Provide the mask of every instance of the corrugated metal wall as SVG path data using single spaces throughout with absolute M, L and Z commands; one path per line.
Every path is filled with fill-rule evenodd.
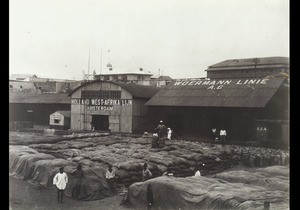
M 70 111 L 71 107 L 70 108 L 70 104 L 27 104 L 21 103 L 23 104 L 18 104 L 10 103 L 9 106 L 9 121 L 31 121 L 36 125 L 49 125 L 49 118 L 51 114 L 58 110 L 63 110 Z
M 87 105 L 76 104 L 71 104 L 71 129 L 76 130 L 92 130 L 92 121 L 93 115 L 106 115 L 110 117 L 108 117 L 109 129 L 113 132 L 132 132 L 133 128 L 132 127 L 133 104 L 115 104 L 108 110 L 96 110 L 92 111 L 88 110 Z M 102 90 L 113 91 L 121 91 L 121 100 L 126 99 L 132 100 L 132 95 L 127 91 L 123 89 L 119 86 L 115 84 L 111 83 L 103 82 L 93 83 L 86 85 L 72 93 L 72 98 L 82 98 L 81 91 L 98 91 Z

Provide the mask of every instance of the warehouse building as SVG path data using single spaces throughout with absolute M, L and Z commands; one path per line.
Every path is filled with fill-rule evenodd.
M 58 110 L 69 111 L 71 110 L 70 98 L 67 93 L 45 93 L 41 94 L 17 93 L 9 93 L 9 121 L 10 129 L 17 129 L 28 128 L 36 126 L 45 126 L 45 127 L 49 126 L 49 116 Z
M 158 92 L 158 88 L 151 86 L 140 85 L 131 83 L 117 83 L 112 81 L 108 81 L 94 80 L 96 81 L 87 82 L 76 88 L 70 93 L 71 99 L 71 130 L 100 130 L 116 132 L 135 133 L 144 132 L 148 125 L 147 114 L 147 108 L 144 104 L 154 95 Z
M 251 78 L 255 77 L 256 78 L 279 74 L 283 74 L 289 75 L 289 70 L 290 66 L 288 57 L 263 57 L 261 58 L 256 58 L 234 59 L 226 60 L 215 64 L 208 67 L 207 72 L 207 77 L 212 79 L 231 78 Z
M 232 142 L 237 141 L 254 141 L 269 144 L 288 145 L 289 137 L 289 86 L 287 77 L 277 76 L 271 76 L 262 78 L 242 78 L 212 79 L 178 80 L 163 88 L 145 104 L 149 107 L 148 114 L 149 120 L 154 128 L 159 120 L 164 120 L 166 125 L 174 131 L 175 136 L 188 136 L 205 138 L 210 139 L 212 128 L 217 128 L 218 133 L 223 127 L 227 132 L 227 140 Z
M 9 93 L 38 93 L 40 92 L 38 88 L 32 83 L 27 81 L 20 81 L 10 80 L 9 83 Z

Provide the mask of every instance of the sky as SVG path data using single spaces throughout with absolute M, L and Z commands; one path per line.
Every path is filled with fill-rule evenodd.
M 160 75 L 169 76 L 175 79 L 182 78 L 197 78 L 206 76 L 206 70 L 209 66 L 228 59 L 280 56 L 289 57 L 289 0 L 150 0 L 25 0 L 9 0 L 9 74 L 35 74 L 39 77 L 45 77 L 61 79 L 72 79 L 79 80 L 84 78 L 84 73 L 92 74 L 94 70 L 97 74 L 107 72 L 106 64 L 112 64 L 114 72 L 138 72 L 140 68 L 156 77 Z

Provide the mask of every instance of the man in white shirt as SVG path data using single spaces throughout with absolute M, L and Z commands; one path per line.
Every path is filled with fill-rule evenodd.
M 108 183 L 110 190 L 114 193 L 116 193 L 116 189 L 114 183 L 115 173 L 112 169 L 112 167 L 113 166 L 109 165 L 107 170 L 106 173 L 106 179 Z
M 197 177 L 201 177 L 200 167 L 198 166 L 196 169 L 198 170 L 196 171 L 194 176 Z M 205 164 L 202 164 L 202 166 L 205 166 Z
M 226 139 L 227 134 L 225 129 L 221 129 L 220 132 L 220 139 L 222 144 L 224 144 L 224 143 Z
M 168 128 L 167 135 L 167 137 L 170 141 L 171 139 L 172 132 L 171 128 Z
M 63 194 L 64 196 L 64 191 L 68 182 L 68 177 L 66 173 L 64 172 L 63 171 L 63 167 L 62 167 L 60 168 L 59 169 L 59 173 L 56 174 L 53 179 L 53 186 L 54 184 L 57 188 L 57 196 L 58 202 L 61 202 L 62 204 Z
M 200 170 L 197 170 L 195 174 L 195 177 L 200 177 L 201 175 Z

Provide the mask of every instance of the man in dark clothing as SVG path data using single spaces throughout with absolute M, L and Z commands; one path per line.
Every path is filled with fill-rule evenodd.
M 269 210 L 270 208 L 270 202 L 266 201 L 264 203 L 264 210 Z
M 75 180 L 75 186 L 73 188 L 72 193 L 72 197 L 78 199 L 79 197 L 79 196 L 81 189 L 82 184 L 82 180 L 84 176 L 83 170 L 82 169 L 82 165 L 79 163 L 76 170 L 71 174 L 74 176 Z
M 160 121 L 159 125 L 157 126 L 156 131 L 158 134 L 159 139 L 166 137 L 167 133 L 167 128 L 163 123 L 163 121 Z
M 150 183 L 147 187 L 147 210 L 153 209 L 152 208 L 154 205 L 154 199 L 151 185 Z

